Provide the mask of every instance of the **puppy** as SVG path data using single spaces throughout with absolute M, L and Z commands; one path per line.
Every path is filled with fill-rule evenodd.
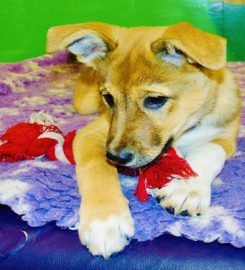
M 78 61 L 83 63 L 81 75 L 76 85 L 74 97 L 74 106 L 78 113 L 85 114 L 101 112 L 100 116 L 95 121 L 79 131 L 76 136 L 73 147 L 76 164 L 77 179 L 82 199 L 79 233 L 81 242 L 86 245 L 92 254 L 107 257 L 114 253 L 122 250 L 134 233 L 134 224 L 127 201 L 122 193 L 115 164 L 133 168 L 144 166 L 158 157 L 169 141 L 188 161 L 198 176 L 185 181 L 175 179 L 156 193 L 162 207 L 172 209 L 176 215 L 184 211 L 192 216 L 205 213 L 211 202 L 211 183 L 223 168 L 225 160 L 235 152 L 239 123 L 241 102 L 239 92 L 229 71 L 225 68 L 226 60 L 226 42 L 224 38 L 201 31 L 185 22 L 165 27 L 141 27 L 127 28 L 101 23 L 91 23 L 59 26 L 51 28 L 48 32 L 47 52 L 51 53 L 66 48 L 77 57 Z

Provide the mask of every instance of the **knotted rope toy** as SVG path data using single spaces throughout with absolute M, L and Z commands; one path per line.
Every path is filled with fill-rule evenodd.
M 10 127 L 0 138 L 0 162 L 13 162 L 25 159 L 29 159 L 29 160 L 45 156 L 50 160 L 58 160 L 66 163 L 75 164 L 72 151 L 72 143 L 76 132 L 72 131 L 65 135 L 54 124 L 51 116 L 43 112 L 31 114 L 29 123 L 23 122 Z M 181 158 L 176 152 L 174 148 L 170 147 L 163 155 L 148 166 L 145 167 L 139 170 L 139 180 L 134 194 L 137 196 L 138 200 L 144 202 L 149 199 L 149 189 L 161 188 L 171 181 L 174 178 L 183 179 L 187 179 L 191 177 L 197 176 L 185 159 Z

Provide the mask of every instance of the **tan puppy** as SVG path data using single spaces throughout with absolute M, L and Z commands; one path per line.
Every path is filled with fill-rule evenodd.
M 79 231 L 80 239 L 94 255 L 108 256 L 123 249 L 134 232 L 134 226 L 127 201 L 123 195 L 118 180 L 117 170 L 108 159 L 114 163 L 133 168 L 143 166 L 157 158 L 166 144 L 171 142 L 188 161 L 199 176 L 185 181 L 174 180 L 156 193 L 163 207 L 174 209 L 175 214 L 186 211 L 193 216 L 204 213 L 210 205 L 211 183 L 220 172 L 225 162 L 235 151 L 240 115 L 240 99 L 239 92 L 229 72 L 225 67 L 226 61 L 226 41 L 221 37 L 203 32 L 185 22 L 166 27 L 144 27 L 126 28 L 100 23 L 94 23 L 58 26 L 49 29 L 47 51 L 51 53 L 66 48 L 81 62 L 85 64 L 75 89 L 74 106 L 79 113 L 84 114 L 100 111 L 102 115 L 98 119 L 78 132 L 73 147 L 76 163 L 77 178 L 83 201 L 80 211 L 80 224 Z

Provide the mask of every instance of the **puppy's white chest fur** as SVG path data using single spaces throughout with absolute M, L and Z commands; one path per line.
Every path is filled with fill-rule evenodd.
M 223 130 L 223 128 L 217 127 L 207 122 L 205 122 L 200 124 L 186 132 L 182 135 L 179 138 L 175 143 L 175 146 L 184 156 L 194 149 L 199 147 L 211 141 L 217 137 Z

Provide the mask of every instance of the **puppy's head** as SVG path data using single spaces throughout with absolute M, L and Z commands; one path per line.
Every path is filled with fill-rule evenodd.
M 138 167 L 143 166 L 152 161 L 159 156 L 168 143 L 173 140 L 198 123 L 202 116 L 210 111 L 214 105 L 211 98 L 215 95 L 215 85 L 222 80 L 222 69 L 225 65 L 225 47 L 226 43 L 223 38 L 203 32 L 187 23 L 181 23 L 167 27 L 147 27 L 125 28 L 99 23 L 57 27 L 51 28 L 48 35 L 48 51 L 52 52 L 58 49 L 68 48 L 70 52 L 76 55 L 78 60 L 96 69 L 103 79 L 98 86 L 107 111 L 110 116 L 110 128 L 107 140 L 107 157 L 118 164 L 130 167 Z

